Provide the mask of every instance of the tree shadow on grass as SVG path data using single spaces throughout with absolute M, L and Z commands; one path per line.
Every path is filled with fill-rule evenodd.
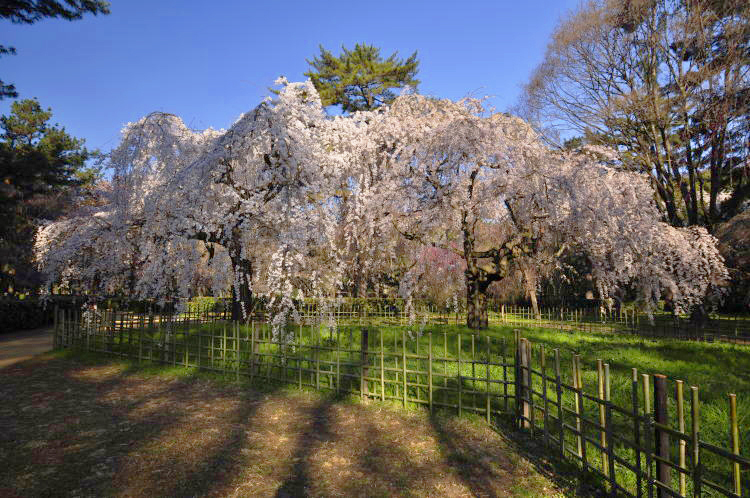
M 295 442 L 295 448 L 291 460 L 293 464 L 290 474 L 277 490 L 275 496 L 279 498 L 284 498 L 308 496 L 313 483 L 313 476 L 310 466 L 310 459 L 317 446 L 334 438 L 331 431 L 332 417 L 332 404 L 335 399 L 330 398 L 322 400 L 303 412 L 305 418 L 310 421 L 307 429 L 302 432 Z
M 467 426 L 471 421 L 429 418 L 424 410 L 392 412 L 379 403 L 364 404 L 346 403 L 346 396 L 299 393 L 288 395 L 269 385 L 264 392 L 237 385 L 218 385 L 192 373 L 176 378 L 158 375 L 158 369 L 100 363 L 84 364 L 73 359 L 32 362 L 1 374 L 0 396 L 13 402 L 0 406 L 0 482 L 11 483 L 0 495 L 67 495 L 76 494 L 141 496 L 252 495 L 256 496 L 359 495 L 463 495 L 468 491 L 481 496 L 543 496 L 551 484 L 517 456 L 518 449 L 505 443 L 486 426 Z M 342 391 L 356 390 L 360 381 L 355 376 L 342 378 Z
M 139 368 L 83 363 L 53 358 L 39 358 L 3 370 L 0 385 L 0 398 L 6 400 L 0 409 L 0 491 L 2 496 L 103 495 L 123 493 L 130 496 L 179 496 L 201 494 L 227 480 L 233 469 L 231 457 L 240 442 L 240 423 L 250 418 L 257 404 L 252 398 L 242 398 L 240 388 L 216 389 L 216 385 L 188 376 L 176 379 L 133 376 Z
M 567 496 L 599 497 L 604 495 L 599 488 L 579 479 L 580 475 L 577 468 L 567 462 L 549 458 L 549 453 L 535 441 L 517 432 L 511 427 L 493 428 L 497 438 L 482 436 L 483 432 L 493 430 L 478 421 L 455 417 L 440 412 L 430 417 L 431 424 L 440 441 L 445 459 L 475 496 L 536 496 L 543 484 L 538 480 L 542 477 L 548 479 Z
M 308 425 L 297 438 L 293 455 L 290 459 L 293 463 L 290 474 L 277 490 L 275 496 L 279 498 L 283 498 L 307 496 L 313 484 L 311 465 L 311 458 L 319 445 L 335 439 L 334 428 L 334 405 L 346 401 L 354 391 L 360 389 L 360 382 L 355 379 L 362 365 L 345 365 L 341 372 L 340 381 L 337 392 L 332 392 L 325 395 L 316 403 L 303 411 L 302 418 L 308 421 Z

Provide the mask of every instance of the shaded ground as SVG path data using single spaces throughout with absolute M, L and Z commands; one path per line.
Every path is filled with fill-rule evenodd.
M 0 369 L 21 361 L 27 360 L 38 354 L 51 350 L 53 345 L 52 330 L 51 326 L 43 328 L 0 334 Z
M 332 399 L 315 393 L 295 391 L 261 391 L 197 376 L 185 375 L 184 370 L 139 370 L 131 365 L 57 353 L 44 355 L 0 370 L 0 496 L 498 496 L 562 496 L 565 490 L 540 473 L 540 468 L 519 453 L 516 443 L 505 439 L 478 421 L 430 416 L 423 410 L 406 410 L 377 403 L 366 404 Z

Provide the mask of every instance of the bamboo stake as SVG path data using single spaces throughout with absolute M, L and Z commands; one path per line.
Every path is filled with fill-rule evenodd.
M 381 401 L 385 401 L 385 392 L 384 369 L 384 348 L 383 331 L 381 330 L 379 331 L 380 341 L 380 373 L 381 395 Z M 430 409 L 432 412 L 432 388 L 430 383 Z M 431 371 L 432 365 L 430 359 L 430 380 L 431 378 Z M 432 333 L 430 333 L 430 345 L 432 338 Z M 430 356 L 431 354 L 431 346 L 430 348 Z
M 406 366 L 406 350 L 405 331 L 402 327 L 402 366 L 403 398 L 403 406 L 406 407 L 407 397 L 407 389 Z
M 617 486 L 616 479 L 614 446 L 613 435 L 612 412 L 610 374 L 610 365 L 606 362 L 604 365 L 605 389 L 605 404 L 606 410 L 605 410 L 607 453 L 609 469 L 610 487 L 610 491 L 614 492 Z
M 731 437 L 732 453 L 738 457 L 740 453 L 740 440 L 738 422 L 736 400 L 736 394 L 729 394 L 730 416 L 730 422 L 731 428 L 730 435 Z M 736 495 L 741 496 L 741 475 L 739 462 L 733 462 L 733 482 L 734 492 Z
M 652 457 L 651 439 L 652 437 L 651 431 L 652 425 L 651 411 L 650 394 L 650 376 L 647 374 L 642 374 L 643 383 L 644 411 L 645 424 L 644 437 L 645 446 L 646 466 L 647 486 L 649 498 L 653 496 Z
M 700 447 L 700 420 L 699 397 L 699 388 L 696 386 L 691 386 L 691 435 L 693 474 L 693 487 L 695 496 L 701 496 L 702 486 L 702 465 Z
M 59 308 L 57 302 L 54 307 L 53 314 L 54 323 L 53 328 L 53 350 L 56 350 L 58 347 L 58 338 L 59 316 Z
M 432 363 L 433 359 L 432 350 L 432 332 L 429 332 L 428 345 L 428 386 L 429 406 L 429 410 L 432 415 L 433 412 L 433 380 Z
M 444 343 L 443 366 L 443 371 L 444 387 L 447 388 L 443 391 L 444 395 L 444 400 L 447 395 L 448 379 L 448 374 L 447 376 L 448 371 L 447 352 L 448 351 L 447 344 L 447 333 L 448 332 L 444 331 Z
M 458 413 L 460 417 L 462 414 L 462 358 L 461 353 L 462 345 L 461 334 L 458 334 L 457 338 L 458 358 L 458 377 L 457 375 L 458 383 Z
M 472 374 L 472 378 L 476 378 L 475 365 L 475 335 L 471 333 L 471 350 Z M 473 380 L 472 383 L 474 382 Z
M 525 378 L 526 392 L 528 396 L 528 414 L 532 438 L 534 436 L 535 424 L 535 413 L 533 401 L 532 365 L 532 346 L 531 342 L 524 338 L 526 345 L 526 353 L 527 357 L 526 362 L 526 376 Z
M 486 336 L 487 349 L 486 372 L 486 383 L 485 387 L 486 393 L 486 422 L 491 425 L 491 414 L 490 391 L 490 369 L 491 347 L 491 340 L 489 335 Z
M 669 424 L 667 407 L 667 389 L 666 384 L 667 380 L 665 376 L 660 374 L 654 374 L 654 407 L 655 421 L 661 425 L 665 425 Z M 670 438 L 668 432 L 657 427 L 654 434 L 655 438 L 655 443 L 656 455 L 665 460 L 670 460 Z M 671 486 L 671 470 L 668 464 L 661 461 L 657 461 L 657 479 L 663 484 L 667 486 Z M 657 496 L 660 498 L 668 496 L 667 492 L 660 486 L 657 490 Z
M 222 328 L 221 335 L 221 371 L 226 374 L 227 370 L 227 325 L 225 321 Z M 253 379 L 251 370 L 250 381 L 252 382 Z M 185 349 L 187 349 L 187 343 L 185 343 Z M 232 326 L 234 326 L 234 322 L 231 322 Z
M 601 469 L 605 477 L 609 477 L 609 467 L 607 451 L 606 426 L 606 410 L 604 404 L 605 394 L 603 361 L 601 359 L 597 359 L 598 398 L 600 402 L 598 403 L 599 413 L 599 422 L 602 427 L 600 430 L 601 458 Z
M 578 372 L 579 368 L 579 355 L 575 354 L 573 358 L 573 387 L 575 388 L 574 401 L 575 405 L 574 408 L 576 416 L 576 430 L 577 456 L 583 460 L 582 426 L 580 409 L 581 405 L 580 386 L 579 381 L 580 377 Z
M 559 348 L 554 348 L 555 363 L 554 367 L 555 371 L 555 376 L 557 408 L 557 412 L 559 427 L 559 441 L 561 458 L 565 458 L 565 442 L 564 433 L 563 410 L 563 395 L 561 377 L 561 372 L 560 353 Z
M 678 429 L 680 433 L 685 434 L 684 404 L 683 380 L 676 380 L 676 397 L 678 424 Z M 679 443 L 678 462 L 680 469 L 686 469 L 686 447 L 687 443 L 683 438 L 679 438 Z M 680 496 L 686 496 L 686 474 L 680 471 L 679 476 L 679 487 L 678 489 Z
M 542 394 L 544 411 L 543 414 L 543 437 L 545 446 L 549 446 L 549 429 L 548 408 L 547 385 L 546 360 L 546 356 L 544 344 L 540 344 L 540 354 L 541 356 L 540 365 L 542 377 Z
M 316 334 L 315 341 L 315 355 L 314 353 L 315 361 L 315 376 L 316 390 L 320 390 L 320 361 L 319 354 L 320 330 L 323 325 L 319 325 L 318 329 L 318 333 Z
M 577 380 L 578 386 L 578 395 L 579 411 L 578 409 L 581 437 L 581 453 L 584 470 L 588 469 L 587 453 L 585 441 L 583 434 L 584 428 L 583 430 L 584 407 L 583 389 L 582 374 L 582 370 L 580 355 L 575 355 L 577 366 L 576 370 L 578 378 Z

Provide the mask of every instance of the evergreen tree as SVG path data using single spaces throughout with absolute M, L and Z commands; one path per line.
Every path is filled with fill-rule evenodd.
M 381 56 L 379 48 L 364 43 L 355 45 L 354 49 L 350 50 L 342 46 L 342 54 L 337 57 L 320 45 L 320 56 L 308 61 L 311 69 L 304 74 L 311 79 L 320 96 L 324 106 L 340 104 L 344 112 L 352 112 L 376 109 L 380 106 L 392 102 L 396 95 L 393 90 L 409 86 L 416 87 L 420 81 L 415 79 L 419 64 L 416 51 L 405 60 L 399 59 L 397 51 L 384 60 Z
M 50 124 L 52 114 L 50 109 L 43 109 L 37 100 L 30 99 L 13 102 L 10 115 L 0 117 L 0 293 L 13 293 L 33 289 L 37 283 L 37 276 L 31 260 L 34 235 L 38 219 L 55 219 L 69 207 L 74 200 L 75 187 L 93 183 L 98 177 L 97 169 L 86 167 L 85 163 L 92 155 L 83 145 L 84 141 L 70 136 L 63 128 Z

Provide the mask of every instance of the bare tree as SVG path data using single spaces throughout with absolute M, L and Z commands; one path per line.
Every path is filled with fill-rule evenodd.
M 572 133 L 583 137 L 588 142 L 612 146 L 624 153 L 626 167 L 648 174 L 656 193 L 657 204 L 669 222 L 677 226 L 703 224 L 709 228 L 739 212 L 750 195 L 750 168 L 748 164 L 750 91 L 750 3 L 744 0 L 593 0 L 584 5 L 557 26 L 543 62 L 535 71 L 525 90 L 523 108 L 566 138 Z

